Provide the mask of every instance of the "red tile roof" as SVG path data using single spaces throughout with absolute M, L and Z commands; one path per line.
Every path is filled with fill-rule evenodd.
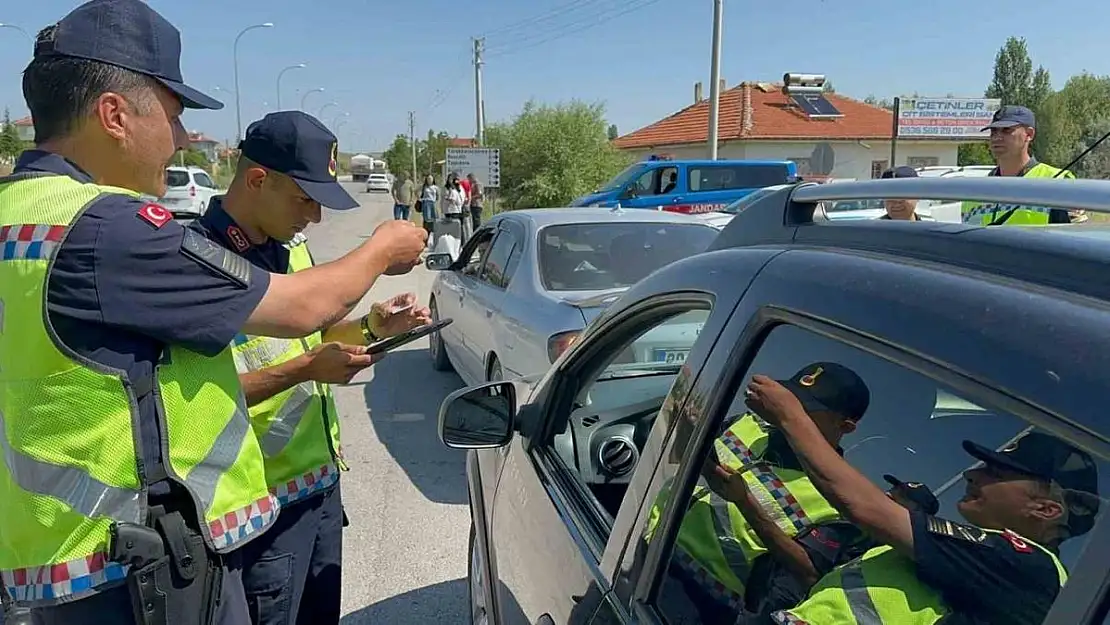
M 192 143 L 215 143 L 219 145 L 220 141 L 213 139 L 204 136 L 202 132 L 188 132 L 189 141 Z
M 825 94 L 827 98 L 844 116 L 828 119 L 810 119 L 781 91 L 782 83 L 766 83 L 746 82 L 721 93 L 718 133 L 720 142 L 739 140 L 877 140 L 890 138 L 893 116 L 891 111 L 834 93 Z M 659 121 L 613 140 L 614 147 L 625 149 L 703 143 L 708 140 L 709 99 L 705 99 Z
M 28 117 L 21 118 L 17 120 L 12 121 L 12 125 L 17 126 L 33 126 L 33 121 L 31 117 L 27 116 Z
M 463 138 L 455 137 L 448 140 L 448 147 L 463 148 L 475 147 L 477 141 L 473 138 Z

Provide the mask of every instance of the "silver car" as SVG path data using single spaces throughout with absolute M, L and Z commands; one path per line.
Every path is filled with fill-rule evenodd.
M 440 270 L 433 284 L 429 306 L 434 318 L 452 318 L 455 322 L 431 338 L 431 354 L 436 370 L 455 369 L 468 385 L 544 373 L 575 340 L 589 322 L 598 316 L 629 287 L 662 266 L 704 251 L 717 236 L 718 230 L 694 216 L 658 211 L 587 208 L 559 208 L 503 212 L 476 231 L 454 262 L 449 254 L 432 254 L 425 261 L 429 269 Z M 684 315 L 674 323 L 663 324 L 638 339 L 616 362 L 636 368 L 681 366 L 704 321 Z

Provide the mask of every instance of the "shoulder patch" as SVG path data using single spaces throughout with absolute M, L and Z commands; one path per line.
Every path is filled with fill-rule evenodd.
M 1033 552 L 1034 548 L 1030 543 L 1020 536 L 1012 531 L 1006 529 L 1001 535 L 1018 553 L 1028 554 Z
M 228 239 L 232 244 L 237 252 L 245 252 L 250 246 L 250 242 L 240 228 L 235 225 L 229 225 L 226 230 L 226 235 Z
M 210 240 L 203 235 L 190 228 L 186 228 L 181 248 L 183 254 L 245 287 L 250 286 L 251 272 L 250 262 L 242 257 Z
M 982 543 L 987 540 L 988 534 L 980 528 L 974 526 L 957 523 L 944 519 L 929 516 L 927 522 L 927 529 L 931 534 L 941 535 L 968 542 Z
M 155 228 L 159 229 L 172 220 L 173 216 L 171 212 L 165 208 L 155 203 L 147 203 L 141 207 L 137 213 L 138 217 L 150 224 Z

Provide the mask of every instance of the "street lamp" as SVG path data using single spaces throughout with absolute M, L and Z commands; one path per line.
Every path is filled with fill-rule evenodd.
M 276 101 L 278 110 L 281 110 L 281 79 L 286 72 L 293 69 L 305 68 L 307 64 L 301 63 L 293 65 L 284 68 L 278 73 L 276 81 L 277 99 Z
M 238 54 L 238 47 L 241 37 L 246 33 L 255 29 L 274 27 L 273 23 L 268 22 L 260 24 L 249 26 L 241 30 L 234 40 L 233 49 L 233 65 L 235 85 L 236 114 L 237 122 L 237 141 L 242 140 L 241 107 L 238 92 L 240 88 L 239 83 Z
M 35 40 L 27 31 L 18 25 L 5 23 L 0 23 L 0 28 L 6 28 L 10 29 L 15 30 L 23 34 L 34 45 Z
M 350 117 L 350 113 L 346 112 L 342 112 L 337 115 L 331 127 L 333 128 L 338 128 L 341 118 L 345 118 Z M 344 123 L 347 119 L 343 119 Z
M 334 106 L 338 106 L 338 102 L 332 101 L 323 105 L 319 110 L 316 117 L 321 119 L 325 110 L 329 107 Z
M 321 93 L 326 90 L 322 87 L 311 90 L 307 92 L 302 96 L 300 110 L 304 111 L 306 107 L 306 101 L 309 96 L 314 93 L 320 92 Z

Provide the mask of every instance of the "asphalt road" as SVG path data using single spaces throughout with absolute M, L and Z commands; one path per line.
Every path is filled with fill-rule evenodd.
M 466 559 L 470 524 L 463 452 L 447 449 L 437 438 L 437 415 L 442 398 L 464 384 L 456 374 L 433 371 L 425 338 L 400 348 L 346 386 L 336 388 L 335 397 L 341 420 L 344 453 L 351 470 L 341 477 L 343 499 L 350 522 L 344 537 L 343 625 L 434 622 L 461 623 L 467 620 Z M 322 222 L 307 229 L 310 248 L 319 263 L 337 258 L 361 243 L 381 221 L 392 218 L 392 205 L 387 195 L 358 193 L 366 185 L 344 184 L 361 203 L 360 209 L 340 212 L 325 210 Z M 354 314 L 363 315 L 371 303 L 405 291 L 415 291 L 422 303 L 427 303 L 433 275 L 420 266 L 407 275 L 381 278 Z

